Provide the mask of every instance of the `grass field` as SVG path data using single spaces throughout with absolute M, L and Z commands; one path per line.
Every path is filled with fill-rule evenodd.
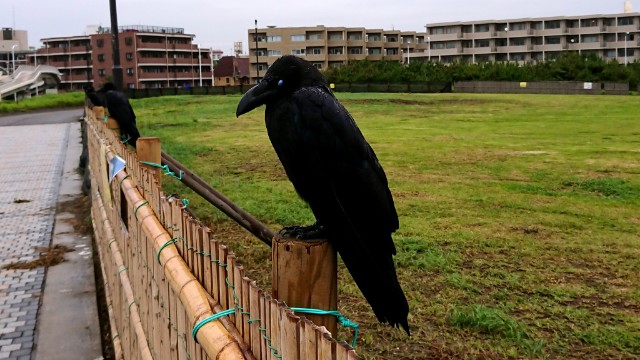
M 361 326 L 357 352 L 369 359 L 480 358 L 640 358 L 640 97 L 512 95 L 415 94 L 338 94 L 375 150 L 389 178 L 401 225 L 394 238 L 399 254 L 395 257 L 400 280 L 410 301 L 412 337 L 379 324 L 344 268 L 340 268 L 339 310 Z M 311 213 L 296 195 L 272 149 L 264 129 L 263 108 L 235 120 L 235 109 L 240 96 L 166 97 L 133 101 L 142 135 L 161 137 L 164 149 L 233 200 L 277 231 L 279 227 L 312 222 Z M 199 217 L 212 226 L 215 234 L 229 244 L 250 269 L 249 275 L 265 287 L 269 286 L 270 250 L 226 219 L 221 213 L 173 180 L 166 179 L 168 191 L 184 194 Z M 351 335 L 344 331 L 338 336 L 346 340 Z
M 48 94 L 21 100 L 17 102 L 10 100 L 6 100 L 0 101 L 0 115 L 5 114 L 19 112 L 25 112 L 37 110 L 62 108 L 71 107 L 82 107 L 84 104 L 84 92 L 80 91 L 81 92 L 71 92 L 59 94 Z

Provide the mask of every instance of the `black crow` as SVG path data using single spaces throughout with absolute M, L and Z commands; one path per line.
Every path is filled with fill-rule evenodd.
M 393 260 L 396 251 L 391 234 L 400 226 L 386 176 L 374 152 L 363 136 L 352 117 L 333 95 L 320 72 L 309 62 L 294 56 L 284 56 L 273 63 L 259 83 L 245 94 L 238 104 L 236 115 L 240 116 L 261 105 L 266 104 L 265 120 L 269 138 L 289 178 L 297 192 L 309 205 L 316 219 L 316 223 L 307 227 L 296 226 L 283 229 L 281 233 L 301 239 L 326 237 L 336 248 L 354 279 L 372 308 L 379 321 L 396 327 L 400 325 L 409 333 L 407 300 L 398 281 Z
M 139 132 L 136 126 L 136 116 L 126 96 L 122 92 L 117 91 L 113 83 L 107 81 L 97 92 L 104 94 L 105 104 L 110 116 L 114 118 L 118 123 L 121 135 L 123 136 L 123 142 L 132 145 L 135 149 L 136 145 L 136 141 L 140 136 Z
M 90 100 L 91 106 L 89 107 L 98 106 L 104 106 L 104 94 L 100 93 L 97 93 L 93 87 L 94 86 L 88 85 L 84 87 L 84 89 L 86 97 Z

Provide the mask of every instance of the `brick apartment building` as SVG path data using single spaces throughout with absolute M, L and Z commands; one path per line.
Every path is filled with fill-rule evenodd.
M 120 61 L 123 74 L 123 86 L 129 88 L 191 87 L 195 86 L 211 86 L 213 82 L 212 75 L 212 59 L 210 49 L 203 49 L 192 43 L 196 35 L 184 33 L 184 29 L 178 28 L 147 26 L 121 26 L 119 30 Z M 111 78 L 113 65 L 111 33 L 109 28 L 97 28 L 95 32 L 88 35 L 48 38 L 41 40 L 45 46 L 29 57 L 29 64 L 47 64 L 57 67 L 62 74 L 61 90 L 77 90 L 88 84 L 98 87 Z

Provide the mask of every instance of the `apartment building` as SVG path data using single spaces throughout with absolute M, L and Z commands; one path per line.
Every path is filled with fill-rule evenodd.
M 350 61 L 368 59 L 374 61 L 383 59 L 401 61 L 409 54 L 422 53 L 427 50 L 426 33 L 407 32 L 398 30 L 390 30 L 340 27 L 327 27 L 320 25 L 313 27 L 290 27 L 280 28 L 273 26 L 260 29 L 249 29 L 248 34 L 249 45 L 250 73 L 251 81 L 255 82 L 278 57 L 289 54 L 302 56 L 316 67 L 321 70 L 346 64 Z
M 7 74 L 12 72 L 14 67 L 16 68 L 26 63 L 27 55 L 34 51 L 28 47 L 28 40 L 27 31 L 23 30 L 16 30 L 12 28 L 1 28 L 0 47 L 0 74 L 4 73 Z
M 123 86 L 130 88 L 150 88 L 204 86 L 211 86 L 213 82 L 211 50 L 199 48 L 193 42 L 195 35 L 185 34 L 182 28 L 147 26 L 124 26 L 119 28 L 118 36 L 120 51 L 120 61 L 123 72 Z M 111 78 L 113 65 L 111 33 L 109 28 L 97 28 L 95 32 L 85 35 L 42 39 L 44 46 L 29 58 L 31 64 L 45 64 L 57 67 L 62 74 L 62 80 L 60 86 L 61 90 L 77 90 L 88 84 L 98 87 Z
M 574 51 L 624 63 L 640 60 L 640 13 L 630 11 L 620 14 L 476 21 L 464 22 L 434 23 L 427 25 L 427 32 L 319 26 L 311 27 L 270 27 L 248 30 L 251 81 L 255 82 L 278 57 L 289 54 L 302 56 L 321 70 L 346 64 L 350 61 L 366 59 L 373 61 L 384 59 L 407 62 L 414 61 L 436 61 L 448 63 L 463 61 L 472 63 L 502 61 L 524 62 L 552 60 L 565 51 Z
M 428 24 L 427 42 L 429 46 L 426 53 L 410 54 L 411 60 L 429 60 L 450 63 L 456 61 L 476 62 L 511 61 L 521 62 L 540 61 L 556 58 L 562 52 L 573 51 L 585 54 L 592 54 L 606 60 L 616 59 L 620 63 L 632 62 L 640 58 L 640 13 L 625 12 L 620 14 L 517 19 L 440 23 Z

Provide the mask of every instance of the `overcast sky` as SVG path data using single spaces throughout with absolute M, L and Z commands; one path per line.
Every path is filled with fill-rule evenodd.
M 245 49 L 247 48 L 247 30 L 254 27 L 254 19 L 258 20 L 258 27 L 273 25 L 281 27 L 318 25 L 394 29 L 406 31 L 425 31 L 425 24 L 441 22 L 533 17 L 588 15 L 593 14 L 615 14 L 623 12 L 624 0 L 439 0 L 354 0 L 286 1 L 270 0 L 119 0 L 117 4 L 119 25 L 148 25 L 184 28 L 186 33 L 196 35 L 194 42 L 204 47 L 222 50 L 231 55 L 234 41 L 242 41 Z M 68 36 L 84 34 L 87 25 L 110 26 L 109 0 L 0 0 L 0 27 L 11 27 L 28 31 L 30 46 L 39 47 L 41 38 Z M 633 11 L 640 11 L 640 0 L 635 0 Z

